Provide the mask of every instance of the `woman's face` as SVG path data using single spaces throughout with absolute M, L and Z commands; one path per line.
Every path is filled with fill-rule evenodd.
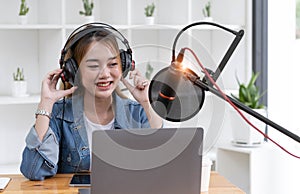
M 122 75 L 122 72 L 119 58 L 119 54 L 110 46 L 106 43 L 97 41 L 92 43 L 91 44 L 87 52 L 83 58 L 80 64 L 80 71 L 82 79 L 82 84 L 85 89 L 85 94 L 91 95 L 97 98 L 106 98 L 110 97 L 112 93 L 117 87 Z

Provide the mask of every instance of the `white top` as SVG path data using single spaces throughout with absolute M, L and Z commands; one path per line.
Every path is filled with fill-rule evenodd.
M 89 147 L 91 152 L 92 150 L 92 134 L 94 131 L 101 130 L 110 130 L 114 128 L 114 122 L 115 118 L 112 119 L 108 124 L 104 125 L 99 124 L 91 122 L 86 116 L 87 115 L 83 114 L 84 116 L 84 120 L 86 127 L 88 140 L 89 142 Z

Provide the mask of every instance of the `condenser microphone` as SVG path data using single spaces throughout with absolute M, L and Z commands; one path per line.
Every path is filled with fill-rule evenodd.
M 300 137 L 256 112 L 247 106 L 223 93 L 215 83 L 215 82 L 219 76 L 238 45 L 244 34 L 244 30 L 235 31 L 218 24 L 210 22 L 195 22 L 183 28 L 177 35 L 173 44 L 172 55 L 172 61 L 170 66 L 163 69 L 156 74 L 151 81 L 148 93 L 150 102 L 153 109 L 160 117 L 169 121 L 178 122 L 185 121 L 195 116 L 200 110 L 204 102 L 205 96 L 204 91 L 209 91 L 224 100 L 227 101 L 238 110 L 238 109 L 242 110 L 277 130 L 287 136 L 300 143 Z M 222 59 L 215 72 L 207 72 L 193 51 L 188 48 L 182 49 L 175 60 L 175 56 L 176 44 L 181 34 L 186 30 L 196 25 L 211 25 L 222 29 L 236 35 L 233 41 Z M 191 52 L 206 75 L 201 81 L 200 77 L 197 74 L 188 68 L 183 68 L 182 62 L 184 55 L 183 51 L 187 49 Z M 300 159 L 300 156 L 297 156 L 289 152 L 272 139 L 265 135 L 267 138 L 289 154 Z M 206 78 L 209 78 L 210 83 L 208 83 Z M 214 88 L 214 84 L 218 89 Z
M 192 70 L 183 68 L 181 63 L 183 59 L 184 55 L 184 50 L 181 50 L 176 59 L 172 61 L 170 66 L 163 69 L 156 74 L 151 81 L 149 88 L 149 98 L 151 105 L 154 110 L 160 117 L 169 121 L 178 122 L 184 121 L 189 119 L 199 112 L 203 104 L 205 96 L 204 94 L 204 90 L 194 85 L 190 80 L 186 79 L 184 74 L 188 72 L 189 73 L 197 76 Z

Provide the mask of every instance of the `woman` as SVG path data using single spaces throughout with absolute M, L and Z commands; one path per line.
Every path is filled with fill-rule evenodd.
M 64 90 L 57 90 L 56 86 L 63 70 L 59 69 L 49 72 L 42 82 L 41 97 L 38 107 L 35 124 L 31 129 L 26 138 L 26 146 L 23 152 L 23 156 L 21 166 L 21 171 L 25 177 L 31 180 L 42 180 L 47 177 L 51 177 L 57 173 L 72 173 L 86 171 L 90 170 L 91 135 L 93 130 L 123 129 L 136 128 L 160 128 L 162 125 L 162 121 L 154 112 L 151 108 L 148 98 L 148 82 L 141 75 L 138 71 L 132 71 L 129 78 L 133 79 L 133 85 L 123 78 L 119 50 L 116 39 L 109 30 L 104 29 L 91 32 L 85 35 L 76 42 L 68 51 L 64 60 L 71 57 L 75 59 L 79 67 L 77 71 L 76 79 L 78 82 L 74 86 Z M 129 99 L 123 98 L 119 91 L 118 87 L 120 80 L 127 87 L 137 102 Z M 59 99 L 68 96 L 64 101 Z

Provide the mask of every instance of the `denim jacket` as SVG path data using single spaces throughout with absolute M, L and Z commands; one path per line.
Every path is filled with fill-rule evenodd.
M 34 125 L 30 130 L 26 138 L 26 146 L 23 152 L 20 170 L 24 176 L 31 180 L 42 180 L 47 177 L 51 177 L 57 173 L 72 173 L 84 171 L 88 171 L 90 168 L 90 152 L 86 129 L 84 124 L 83 113 L 83 99 L 81 95 L 76 95 L 71 98 L 67 98 L 65 101 L 65 106 L 62 100 L 55 103 L 52 110 L 52 117 L 50 121 L 49 127 L 42 141 L 39 140 Z M 113 93 L 115 105 L 115 115 L 114 128 L 117 129 L 144 128 L 149 128 L 150 126 L 146 115 L 142 106 L 138 103 L 129 99 L 124 99 Z

